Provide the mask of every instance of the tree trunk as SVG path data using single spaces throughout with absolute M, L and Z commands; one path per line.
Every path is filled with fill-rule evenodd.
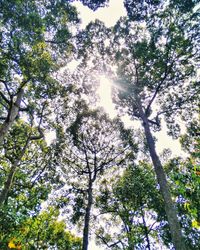
M 134 250 L 135 248 L 135 246 L 133 240 L 129 235 L 128 238 L 128 250 Z
M 30 140 L 30 138 L 27 138 L 26 142 L 20 154 L 16 160 L 14 161 L 12 165 L 6 181 L 4 185 L 4 187 L 1 193 L 0 194 L 0 206 L 4 204 L 3 203 L 7 200 L 9 191 L 10 191 L 13 181 L 17 168 L 20 163 L 21 160 L 24 155 Z
M 24 93 L 24 92 L 23 88 L 21 88 L 17 95 L 16 100 L 14 103 L 12 103 L 6 119 L 2 125 L 1 124 L 0 131 L 0 143 L 1 145 L 3 141 L 10 128 L 13 124 L 19 112 L 20 106 Z
M 84 223 L 83 237 L 83 241 L 82 250 L 87 250 L 88 248 L 89 234 L 89 230 L 90 214 L 93 200 L 92 187 L 92 183 L 89 184 L 88 194 L 88 198 L 86 210 L 85 214 Z
M 4 187 L 0 195 L 0 206 L 5 202 L 8 196 L 8 194 L 12 185 L 14 176 L 16 171 L 17 167 L 18 164 L 13 164 L 11 168 L 10 172 L 4 185 Z
M 186 249 L 180 226 L 178 219 L 178 215 L 176 207 L 172 199 L 168 185 L 166 176 L 162 165 L 155 148 L 155 143 L 152 135 L 150 129 L 149 123 L 144 111 L 140 100 L 138 100 L 138 104 L 139 114 L 143 122 L 143 125 L 148 146 L 150 154 L 153 164 L 157 178 L 159 186 L 160 186 L 160 191 L 164 201 L 165 209 L 168 220 L 169 225 L 172 239 L 174 246 L 176 250 L 186 250 Z
M 147 242 L 147 249 L 150 250 L 151 250 L 149 236 L 149 234 L 145 219 L 145 214 L 142 207 L 141 206 L 142 217 L 144 228 L 145 237 Z

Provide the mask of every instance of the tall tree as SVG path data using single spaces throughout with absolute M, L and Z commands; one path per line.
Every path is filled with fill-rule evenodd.
M 58 0 L 58 1 L 18 1 L 8 1 L 0 1 L 1 28 L 0 33 L 0 87 L 0 114 L 1 118 L 0 133 L 0 143 L 1 143 L 21 112 L 30 112 L 34 106 L 31 103 L 33 97 L 35 105 L 38 99 L 43 101 L 56 94 L 57 86 L 57 82 L 52 78 L 52 73 L 56 68 L 56 61 L 61 51 L 63 55 L 68 55 L 72 49 L 72 43 L 70 42 L 71 34 L 69 30 L 69 25 L 73 25 L 78 22 L 77 15 L 75 8 L 71 6 L 66 2 Z
M 116 27 L 120 39 L 122 36 L 122 30 L 126 31 L 125 44 L 124 48 L 121 48 L 117 54 L 118 67 L 118 74 L 122 91 L 119 90 L 118 101 L 121 106 L 127 107 L 131 117 L 141 120 L 144 130 L 149 151 L 155 170 L 162 195 L 164 200 L 166 213 L 167 215 L 173 242 L 176 249 L 185 249 L 184 242 L 178 220 L 177 212 L 171 197 L 169 187 L 167 183 L 167 179 L 155 147 L 155 142 L 152 133 L 153 128 L 160 129 L 160 116 L 165 116 L 168 123 L 168 127 L 172 127 L 171 131 L 175 136 L 179 125 L 172 126 L 172 122 L 180 111 L 190 100 L 191 102 L 197 91 L 188 91 L 185 81 L 193 81 L 192 77 L 195 71 L 194 66 L 190 59 L 195 57 L 193 53 L 194 49 L 190 40 L 183 32 L 180 26 L 176 27 L 176 31 L 169 29 L 165 42 L 161 46 L 159 39 L 165 34 L 161 32 L 161 28 L 148 34 L 150 37 L 142 38 L 142 41 L 138 41 L 141 39 L 138 35 L 135 36 L 129 33 L 132 29 L 122 28 Z M 188 52 L 184 53 L 184 46 L 187 46 Z M 157 107 L 153 104 L 157 101 Z M 182 96 L 179 95 L 181 89 Z M 130 37 L 127 36 L 127 31 Z
M 61 156 L 61 165 L 64 172 L 69 179 L 68 183 L 72 188 L 72 192 L 75 192 L 75 201 L 74 208 L 76 212 L 73 217 L 76 222 L 82 214 L 84 216 L 83 229 L 83 244 L 82 249 L 87 250 L 90 230 L 91 211 L 94 203 L 94 198 L 98 188 L 98 182 L 102 177 L 103 173 L 115 166 L 122 164 L 126 157 L 127 152 L 132 155 L 126 144 L 122 139 L 120 132 L 124 130 L 122 123 L 117 120 L 112 121 L 100 110 L 96 111 L 88 111 L 84 113 L 78 114 L 76 119 L 67 130 L 68 133 L 60 135 L 62 155 Z M 132 150 L 136 149 L 136 145 L 132 143 Z M 128 132 L 125 135 L 125 130 L 123 136 L 129 137 Z
M 0 193 L 0 207 L 8 198 L 9 193 L 13 184 L 15 175 L 25 158 L 26 160 L 27 152 L 32 148 L 37 145 L 37 146 L 41 145 L 42 146 L 41 140 L 44 139 L 44 135 L 40 125 L 36 128 L 33 127 L 33 124 L 30 126 L 22 120 L 18 119 L 18 121 L 14 124 L 12 128 L 9 132 L 2 146 L 2 156 L 1 160 L 2 166 L 10 165 L 10 168 L 4 167 L 2 169 L 7 175 L 5 182 L 2 178 L 2 183 L 4 182 L 4 186 Z M 32 144 L 32 142 L 37 140 L 39 141 L 38 145 L 37 142 Z M 40 122 L 41 124 L 42 116 Z M 43 145 L 45 145 L 44 141 Z
M 1 210 L 0 229 L 1 227 L 1 241 L 7 242 L 13 231 L 18 230 L 26 219 L 30 217 L 30 214 L 35 215 L 41 210 L 41 203 L 45 201 L 48 197 L 48 195 L 56 184 L 56 178 L 55 180 L 56 173 L 51 161 L 51 151 L 50 147 L 47 147 L 46 143 L 38 132 L 38 128 L 31 127 L 24 121 L 18 120 L 9 131 L 4 144 L 1 148 L 0 161 L 1 165 L 0 186 Z
M 112 220 L 117 226 L 112 226 L 118 228 L 117 233 L 115 232 L 113 238 L 110 230 L 106 231 L 107 226 L 101 227 L 97 230 L 97 239 L 112 249 L 119 249 L 121 245 L 125 249 L 139 249 L 143 248 L 148 249 L 152 249 L 152 245 L 156 243 L 160 237 L 160 232 L 162 232 L 162 223 L 164 226 L 166 220 L 162 200 L 158 190 L 155 177 L 150 165 L 144 162 L 140 162 L 138 165 L 130 164 L 125 170 L 122 176 L 118 176 L 117 180 L 112 181 L 110 184 L 108 180 L 102 180 L 108 184 L 101 185 L 101 192 L 97 199 L 97 204 L 100 209 L 100 214 L 106 215 L 105 223 L 110 223 Z M 116 224 L 118 220 L 119 225 Z M 159 243 L 163 245 L 163 242 Z

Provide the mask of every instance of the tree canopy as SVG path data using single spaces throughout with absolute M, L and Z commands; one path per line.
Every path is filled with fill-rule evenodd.
M 127 15 L 120 18 L 113 27 L 106 27 L 103 21 L 95 20 L 82 29 L 80 25 L 81 21 L 73 0 L 66 1 L 62 0 L 13 0 L 9 1 L 1 0 L 0 5 L 0 249 L 51 249 L 88 250 L 93 238 L 104 249 L 159 249 L 163 247 L 179 250 L 199 249 L 199 232 L 200 226 L 199 199 L 200 170 L 199 166 L 200 132 L 199 115 L 200 107 L 199 68 L 200 48 L 199 3 L 195 0 L 182 1 L 178 0 L 123 0 Z M 102 79 L 106 79 L 112 83 L 110 99 L 115 106 L 117 116 L 112 120 L 103 107 L 99 107 L 98 89 L 100 85 L 108 92 L 108 87 Z M 175 141 L 179 140 L 183 152 L 175 152 L 175 148 L 168 149 L 167 142 L 161 155 L 156 140 L 163 140 L 157 134 L 164 132 Z M 109 0 L 79 0 L 84 5 L 94 11 L 108 7 Z M 123 121 L 128 117 L 128 122 Z

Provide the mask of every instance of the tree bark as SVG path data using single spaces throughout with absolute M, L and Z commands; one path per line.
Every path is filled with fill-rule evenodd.
M 19 165 L 21 160 L 24 155 L 30 140 L 30 138 L 27 138 L 26 142 L 20 154 L 16 160 L 14 161 L 12 165 L 6 181 L 4 185 L 4 187 L 1 193 L 0 194 L 0 206 L 4 204 L 3 203 L 7 200 L 9 192 L 11 188 L 13 181 L 17 168 Z
M 24 93 L 24 92 L 23 88 L 21 88 L 18 93 L 16 99 L 17 100 L 13 103 L 11 103 L 11 106 L 6 119 L 2 125 L 1 124 L 0 131 L 0 143 L 1 145 L 3 141 L 10 128 L 13 124 L 19 112 L 20 106 Z
M 157 178 L 158 183 L 160 187 L 160 191 L 164 201 L 165 209 L 168 220 L 169 225 L 172 239 L 172 241 L 176 250 L 186 250 L 186 248 L 184 240 L 182 234 L 180 225 L 178 219 L 178 215 L 176 207 L 172 199 L 164 170 L 155 148 L 155 143 L 151 132 L 150 129 L 149 123 L 142 106 L 141 101 L 139 98 L 137 101 L 139 112 L 139 114 L 142 120 L 146 138 L 150 154 L 153 164 Z
M 6 181 L 4 185 L 4 187 L 0 195 L 0 206 L 5 202 L 8 196 L 8 194 L 12 185 L 14 176 L 17 168 L 17 165 L 19 164 L 15 163 L 17 164 L 13 164 L 10 171 Z
M 149 234 L 145 219 L 145 214 L 142 207 L 141 206 L 142 217 L 144 229 L 145 236 L 147 243 L 147 249 L 150 250 L 151 250 L 149 236 Z
M 90 214 L 93 200 L 92 187 L 92 183 L 89 183 L 88 194 L 87 206 L 86 209 L 84 221 L 83 237 L 83 241 L 82 250 L 86 250 L 88 249 L 89 235 L 89 230 Z

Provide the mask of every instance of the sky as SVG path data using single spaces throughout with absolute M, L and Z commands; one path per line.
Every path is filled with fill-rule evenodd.
M 126 11 L 123 5 L 123 0 L 111 0 L 109 1 L 109 5 L 108 7 L 98 8 L 95 12 L 91 10 L 87 7 L 82 5 L 82 3 L 78 2 L 77 2 L 74 4 L 76 7 L 79 13 L 80 18 L 82 19 L 82 23 L 81 27 L 84 28 L 90 21 L 94 21 L 95 19 L 99 19 L 99 20 L 104 22 L 107 27 L 113 26 L 116 22 L 121 16 L 126 16 Z

